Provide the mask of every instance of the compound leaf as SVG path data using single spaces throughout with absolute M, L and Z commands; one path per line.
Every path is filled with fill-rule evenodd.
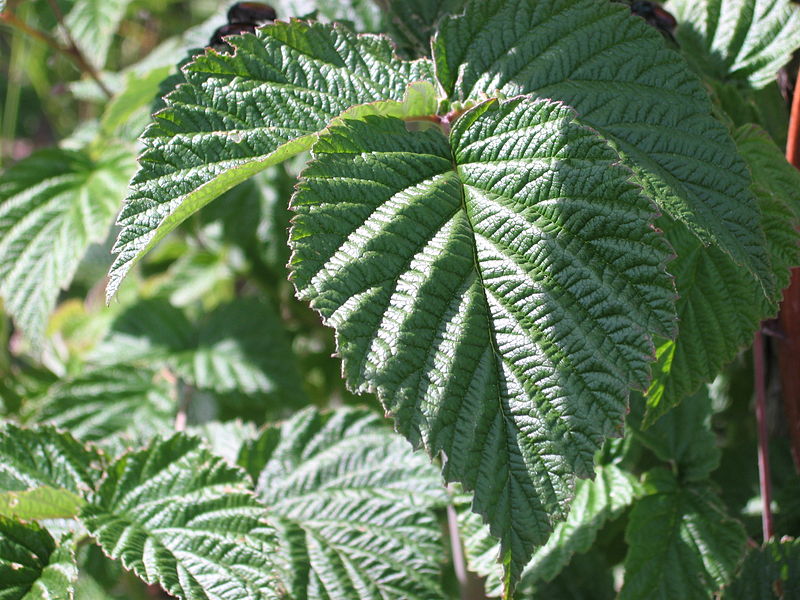
M 522 97 L 503 102 L 491 101 L 472 109 L 456 122 L 448 140 L 437 127 L 412 132 L 398 119 L 370 117 L 331 127 L 313 147 L 314 158 L 304 173 L 291 206 L 297 213 L 291 233 L 293 278 L 298 291 L 337 332 L 337 343 L 348 385 L 356 392 L 376 391 L 399 430 L 415 444 L 422 443 L 431 455 L 446 454 L 445 475 L 475 491 L 474 509 L 485 516 L 503 547 L 503 557 L 515 578 L 528 561 L 535 545 L 546 542 L 553 524 L 565 516 L 576 476 L 592 476 L 594 453 L 606 437 L 619 434 L 630 386 L 646 386 L 653 349 L 648 331 L 670 332 L 674 328 L 672 284 L 664 269 L 670 250 L 651 225 L 652 206 L 628 180 L 630 172 L 617 164 L 617 154 L 592 131 L 575 123 L 573 111 L 561 105 Z
M 626 532 L 628 551 L 625 561 L 625 581 L 619 596 L 620 600 L 665 599 L 706 600 L 730 580 L 744 552 L 746 536 L 741 524 L 727 515 L 717 495 L 705 484 L 680 485 L 672 473 L 660 468 L 648 473 L 645 482 L 651 492 L 634 505 Z
M 5 308 L 31 340 L 38 341 L 44 336 L 48 316 L 55 306 L 59 292 L 71 282 L 81 259 L 92 242 L 102 241 L 108 233 L 114 214 L 118 209 L 133 168 L 133 154 L 126 150 L 119 150 L 99 160 L 94 160 L 82 151 L 46 149 L 18 163 L 0 175 L 0 290 Z
M 49 533 L 37 524 L 18 523 L 0 516 L 0 600 L 73 600 L 74 585 L 77 580 L 78 572 L 74 554 L 69 539 L 63 540 L 61 546 L 57 546 Z
M 277 597 L 271 557 L 275 551 L 272 531 L 264 520 L 266 513 L 253 497 L 246 474 L 205 450 L 198 439 L 177 434 L 168 440 L 156 440 L 143 450 L 125 455 L 110 468 L 95 501 L 84 508 L 82 518 L 89 531 L 111 558 L 121 560 L 124 566 L 149 584 L 159 583 L 168 594 L 187 600 L 259 600 Z
M 441 478 L 423 454 L 414 453 L 406 441 L 391 431 L 376 414 L 363 410 L 342 409 L 329 414 L 307 408 L 279 426 L 268 428 L 242 451 L 240 463 L 256 476 L 258 497 L 267 507 L 282 540 L 280 563 L 284 586 L 294 600 L 320 600 L 329 598 L 419 600 L 445 598 L 440 586 L 442 556 L 445 551 L 438 521 L 432 509 L 443 506 L 448 500 Z
M 740 572 L 730 586 L 724 590 L 722 597 L 725 600 L 775 600 L 779 598 L 789 600 L 800 596 L 800 540 L 771 540 L 762 548 L 750 550 Z
M 680 23 L 676 33 L 683 53 L 699 70 L 721 81 L 730 80 L 741 82 L 748 87 L 761 88 L 773 82 L 778 71 L 791 60 L 792 54 L 800 45 L 800 11 L 789 2 L 776 2 L 772 0 L 670 0 L 669 9 Z
M 132 181 L 130 193 L 117 222 L 123 227 L 115 246 L 117 257 L 111 268 L 107 292 L 110 299 L 134 262 L 179 223 L 225 191 L 258 172 L 308 148 L 331 119 L 354 105 L 383 100 L 402 100 L 408 84 L 420 80 L 433 80 L 430 61 L 402 62 L 394 56 L 387 38 L 369 35 L 356 35 L 344 26 L 294 21 L 261 28 L 256 35 L 235 36 L 229 40 L 236 48 L 235 54 L 220 54 L 210 50 L 183 67 L 183 81 L 166 99 L 167 107 L 155 115 L 155 122 L 142 134 L 145 150 L 140 159 L 140 170 Z
M 582 123 L 595 129 L 618 150 L 624 163 L 634 171 L 637 180 L 665 213 L 679 221 L 705 244 L 712 244 L 746 267 L 769 295 L 776 292 L 758 207 L 750 189 L 750 176 L 724 125 L 711 116 L 711 105 L 703 86 L 678 54 L 665 48 L 662 36 L 618 3 L 589 0 L 471 0 L 464 15 L 446 20 L 434 40 L 434 59 L 438 79 L 453 100 L 463 101 L 501 93 L 506 95 L 525 94 L 562 101 L 576 109 Z

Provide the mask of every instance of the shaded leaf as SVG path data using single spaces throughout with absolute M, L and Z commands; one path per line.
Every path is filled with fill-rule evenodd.
M 761 600 L 790 599 L 800 597 L 800 540 L 772 540 L 762 548 L 750 550 L 739 574 L 730 587 L 725 589 L 722 596 L 723 600 Z

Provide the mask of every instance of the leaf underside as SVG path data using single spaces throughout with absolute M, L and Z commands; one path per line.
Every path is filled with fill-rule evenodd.
M 299 293 L 337 330 L 337 343 L 349 386 L 357 392 L 376 391 L 402 433 L 435 456 L 444 451 L 446 476 L 475 491 L 474 508 L 489 521 L 515 577 L 567 509 L 576 476 L 589 477 L 593 472 L 593 454 L 606 437 L 619 434 L 629 388 L 646 386 L 653 349 L 648 331 L 670 332 L 674 326 L 672 282 L 663 269 L 670 250 L 651 225 L 652 207 L 628 181 L 629 171 L 616 164 L 617 156 L 594 132 L 575 123 L 572 110 L 549 102 L 520 98 L 504 102 L 487 102 L 457 120 L 449 140 L 436 128 L 411 132 L 401 120 L 371 117 L 334 126 L 320 137 L 291 205 L 296 214 L 291 234 L 293 279 Z

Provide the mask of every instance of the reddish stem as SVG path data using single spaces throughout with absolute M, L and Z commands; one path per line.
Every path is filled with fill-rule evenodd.
M 758 456 L 759 480 L 762 503 L 762 524 L 763 538 L 765 543 L 773 537 L 773 518 L 771 510 L 771 483 L 769 463 L 768 437 L 766 411 L 766 374 L 763 335 L 759 330 L 755 336 L 753 350 L 754 360 L 756 403 L 755 408 L 758 432 Z

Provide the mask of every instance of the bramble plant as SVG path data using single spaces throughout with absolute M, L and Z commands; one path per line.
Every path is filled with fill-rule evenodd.
M 800 482 L 776 391 L 770 440 L 758 438 L 749 400 L 754 385 L 747 357 L 763 321 L 776 316 L 793 267 L 800 264 L 800 174 L 784 157 L 790 114 L 775 77 L 800 48 L 800 8 L 785 0 L 672 0 L 666 4 L 585 0 L 285 0 L 269 5 L 198 3 L 187 15 L 179 3 L 141 0 L 0 1 L 5 71 L 0 183 L 0 376 L 0 600 L 181 598 L 188 600 L 417 600 L 494 598 L 753 599 L 800 598 Z

